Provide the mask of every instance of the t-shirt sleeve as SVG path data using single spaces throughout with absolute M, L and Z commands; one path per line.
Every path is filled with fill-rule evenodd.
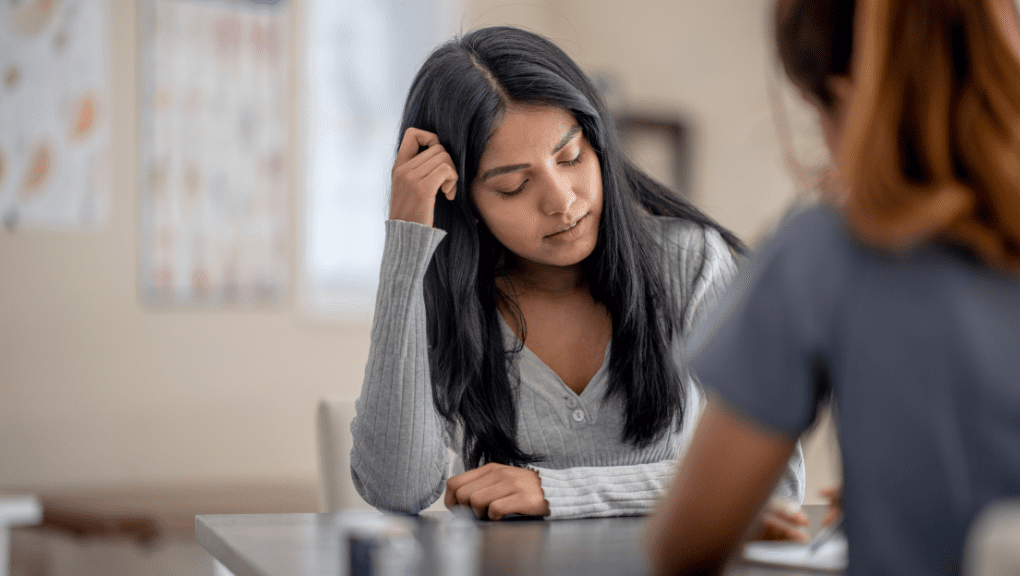
M 835 336 L 835 307 L 847 269 L 845 232 L 838 216 L 829 209 L 814 208 L 792 219 L 775 234 L 741 271 L 730 290 L 706 323 L 699 328 L 688 349 L 691 365 L 703 386 L 731 408 L 753 421 L 780 434 L 797 436 L 814 423 L 819 403 L 829 394 L 830 343 Z

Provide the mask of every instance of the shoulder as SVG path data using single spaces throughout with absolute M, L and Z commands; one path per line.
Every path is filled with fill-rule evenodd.
M 827 205 L 816 204 L 794 208 L 762 243 L 734 281 L 734 302 L 760 310 L 765 308 L 814 338 L 823 339 L 847 301 L 844 297 L 853 293 L 866 263 L 865 252 L 852 235 L 838 209 Z
M 850 250 L 854 247 L 853 237 L 843 217 L 836 208 L 827 204 L 810 204 L 794 206 L 777 226 L 771 238 L 766 239 L 765 246 L 772 245 L 783 250 L 796 252 L 803 256 L 831 254 L 835 251 L 844 252 Z
M 683 287 L 692 285 L 700 279 L 710 278 L 714 281 L 726 282 L 734 276 L 736 271 L 736 262 L 734 252 L 716 229 L 683 218 L 657 216 L 650 217 L 652 233 L 663 253 L 665 270 L 667 277 L 679 282 L 679 287 L 683 292 Z
M 654 236 L 663 247 L 670 250 L 703 251 L 706 242 L 717 242 L 725 246 L 725 242 L 716 230 L 698 223 L 682 218 L 667 216 L 649 216 L 648 220 Z
M 825 283 L 825 277 L 838 285 L 862 257 L 861 246 L 854 238 L 837 208 L 824 204 L 812 204 L 795 207 L 788 213 L 770 236 L 764 240 L 752 259 L 749 267 L 752 276 L 774 273 L 792 280 L 795 285 L 822 288 L 818 282 Z
M 674 256 L 691 264 L 700 264 L 703 260 L 722 261 L 734 261 L 734 253 L 718 231 L 714 228 L 681 218 L 662 216 L 649 217 L 653 236 L 668 256 Z

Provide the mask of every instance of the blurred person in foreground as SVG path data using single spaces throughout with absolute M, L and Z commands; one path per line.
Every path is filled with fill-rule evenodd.
M 1000 499 L 1020 495 L 1020 69 L 1017 13 L 1011 0 L 778 0 L 774 13 L 779 54 L 787 74 L 816 109 L 834 161 L 825 187 L 826 201 L 789 219 L 760 250 L 691 344 L 692 367 L 709 394 L 708 405 L 672 487 L 649 523 L 647 551 L 654 573 L 663 574 L 720 573 L 760 510 L 801 433 L 812 425 L 822 402 L 833 401 L 843 464 L 842 504 L 849 547 L 848 574 L 934 575 L 960 573 L 967 530 L 982 508 Z

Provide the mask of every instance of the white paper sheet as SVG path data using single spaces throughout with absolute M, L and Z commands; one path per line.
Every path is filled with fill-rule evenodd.
M 781 542 L 753 542 L 746 545 L 743 552 L 743 558 L 748 561 L 764 564 L 836 572 L 845 570 L 847 565 L 847 541 L 844 535 L 838 534 L 822 544 L 813 552 L 805 543 Z

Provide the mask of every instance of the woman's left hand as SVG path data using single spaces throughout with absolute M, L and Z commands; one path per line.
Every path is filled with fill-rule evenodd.
M 509 514 L 519 514 L 533 516 L 548 516 L 550 512 L 548 502 L 545 500 L 540 478 L 536 471 L 493 463 L 485 465 L 450 478 L 447 483 L 445 504 L 449 509 L 459 505 L 471 507 L 478 518 L 486 518 L 499 521 Z
M 822 526 L 827 526 L 836 521 L 842 513 L 842 485 L 835 487 L 829 487 L 821 490 L 821 495 L 829 501 L 829 506 L 823 519 Z

